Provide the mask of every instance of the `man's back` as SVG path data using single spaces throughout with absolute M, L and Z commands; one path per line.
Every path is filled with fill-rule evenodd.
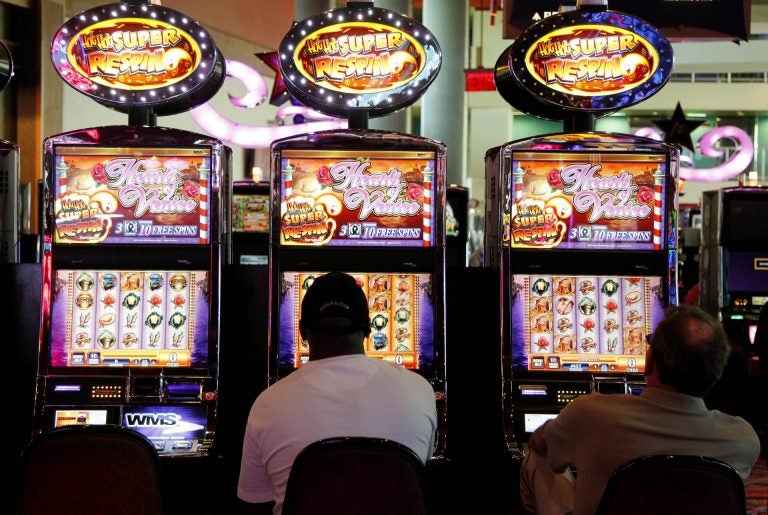
M 254 404 L 248 423 L 248 431 L 245 437 L 243 455 L 256 457 L 275 486 L 277 503 L 282 502 L 291 465 L 298 452 L 309 444 L 323 438 L 341 436 L 368 436 L 392 439 L 411 448 L 425 461 L 432 453 L 437 422 L 433 389 L 424 378 L 413 372 L 380 360 L 358 355 L 348 355 L 311 361 L 261 394 Z M 241 470 L 241 486 L 248 483 L 249 470 Z M 246 492 L 238 492 L 243 499 L 248 499 Z
M 658 388 L 649 388 L 640 396 L 595 394 L 578 398 L 561 412 L 559 416 L 547 425 L 545 432 L 550 465 L 558 473 L 571 463 L 577 472 L 574 514 L 594 513 L 609 476 L 619 466 L 636 457 L 655 454 L 679 454 L 702 455 L 720 459 L 731 465 L 745 478 L 759 453 L 759 441 L 750 425 L 741 418 L 707 410 L 701 398 Z

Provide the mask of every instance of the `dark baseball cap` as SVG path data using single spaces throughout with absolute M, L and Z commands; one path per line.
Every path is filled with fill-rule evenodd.
M 324 334 L 345 334 L 361 330 L 367 336 L 370 331 L 370 319 L 367 299 L 361 287 L 352 276 L 339 272 L 332 272 L 316 278 L 308 289 L 302 302 L 301 311 L 301 321 L 306 328 L 314 332 Z

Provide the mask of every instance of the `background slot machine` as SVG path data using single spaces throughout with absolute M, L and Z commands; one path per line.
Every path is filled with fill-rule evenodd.
M 746 351 L 751 351 L 760 311 L 768 300 L 768 228 L 765 214 L 768 210 L 768 187 L 735 187 L 703 192 L 702 198 L 702 220 L 699 279 L 701 307 L 722 321 L 730 337 Z
M 298 327 L 302 299 L 313 279 L 326 272 L 340 271 L 352 274 L 368 296 L 372 331 L 365 343 L 367 354 L 396 363 L 424 376 L 434 385 L 441 431 L 436 457 L 443 452 L 446 410 L 445 345 L 445 147 L 441 143 L 412 135 L 366 129 L 368 115 L 379 116 L 411 104 L 428 87 L 440 67 L 440 52 L 434 37 L 412 19 L 362 3 L 328 12 L 297 23 L 281 43 L 281 69 L 290 93 L 310 107 L 334 116 L 348 116 L 351 129 L 298 135 L 272 143 L 272 183 L 270 272 L 272 285 L 269 381 L 275 382 L 303 365 L 308 358 L 307 343 L 300 338 Z M 370 63 L 367 72 L 354 79 L 332 71 L 345 63 Z
M 219 141 L 200 134 L 139 123 L 153 121 L 157 114 L 174 114 L 207 101 L 223 82 L 223 59 L 205 30 L 179 13 L 155 5 L 122 3 L 94 8 L 70 20 L 57 32 L 52 45 L 52 61 L 63 79 L 98 102 L 128 114 L 130 125 L 86 128 L 52 136 L 44 140 L 44 224 L 42 325 L 34 416 L 35 433 L 68 424 L 119 424 L 149 437 L 162 457 L 203 457 L 211 454 L 216 432 L 218 389 L 220 278 L 223 233 L 226 228 L 224 203 L 231 150 Z M 136 62 L 143 51 L 151 69 L 140 67 L 129 76 L 105 77 L 113 71 L 105 63 L 121 63 L 120 49 L 106 46 L 115 27 L 141 44 L 128 49 Z M 182 58 L 178 66 L 170 66 L 172 58 Z
M 13 142 L 0 139 L 0 263 L 18 263 L 20 258 L 19 245 L 21 216 L 19 203 L 20 199 L 19 174 L 19 146 Z M 0 41 L 0 91 L 7 86 L 13 75 L 13 60 L 10 52 L 6 44 Z
M 486 152 L 486 265 L 499 269 L 501 284 L 502 365 L 505 425 L 510 444 L 524 443 L 531 432 L 578 396 L 595 391 L 605 393 L 639 393 L 644 386 L 646 340 L 663 316 L 664 307 L 677 302 L 677 185 L 679 150 L 670 144 L 640 137 L 593 131 L 594 119 L 645 99 L 665 84 L 672 65 L 671 46 L 656 30 L 634 17 L 593 6 L 552 15 L 545 21 L 533 25 L 500 56 L 496 70 L 496 89 L 514 106 L 537 117 L 562 120 L 567 132 L 544 135 L 507 143 Z M 588 62 L 594 73 L 581 74 Z M 588 57 L 578 49 L 594 48 Z
M 231 199 L 231 247 L 232 263 L 242 265 L 267 265 L 269 252 L 269 213 L 270 199 L 269 182 L 242 181 L 233 181 Z
M 468 229 L 469 221 L 469 189 L 462 186 L 451 184 L 446 189 L 445 220 L 446 256 L 446 268 L 451 269 L 461 269 L 468 265 L 469 250 L 468 245 L 469 233 Z

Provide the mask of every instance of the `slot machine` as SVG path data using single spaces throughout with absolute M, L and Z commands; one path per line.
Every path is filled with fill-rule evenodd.
M 217 427 L 221 245 L 226 225 L 224 205 L 231 150 L 216 139 L 182 130 L 151 125 L 158 115 L 176 114 L 207 101 L 224 81 L 223 59 L 207 31 L 185 15 L 157 5 L 124 3 L 96 7 L 66 22 L 55 35 L 52 47 L 52 63 L 66 83 L 100 103 L 129 115 L 129 125 L 85 128 L 47 137 L 44 141 L 43 303 L 34 423 L 36 433 L 69 424 L 117 424 L 133 429 L 151 440 L 162 459 L 211 456 Z M 134 63 L 131 73 L 120 67 L 129 62 Z
M 460 269 L 468 266 L 469 212 L 469 188 L 452 184 L 446 188 L 445 225 L 446 243 L 446 267 L 450 269 Z
M 348 117 L 350 129 L 303 134 L 278 140 L 272 144 L 272 184 L 270 266 L 272 288 L 269 381 L 278 381 L 303 365 L 308 359 L 307 343 L 300 338 L 298 324 L 302 299 L 311 282 L 322 273 L 340 271 L 352 274 L 368 297 L 372 330 L 365 343 L 367 355 L 394 362 L 424 376 L 434 387 L 439 414 L 438 456 L 443 452 L 446 410 L 445 345 L 445 235 L 444 226 L 445 184 L 445 146 L 423 137 L 366 129 L 368 116 L 380 116 L 409 105 L 425 91 L 440 69 L 440 49 L 432 34 L 413 20 L 370 4 L 349 5 L 296 23 L 280 45 L 281 69 L 289 92 L 303 103 L 326 114 Z M 354 64 L 364 67 L 354 76 L 345 75 L 341 70 Z
M 232 263 L 242 265 L 267 265 L 269 252 L 269 214 L 270 198 L 269 183 L 247 180 L 233 181 L 231 200 L 231 247 Z
M 20 212 L 19 205 L 19 157 L 20 147 L 14 142 L 0 139 L 0 263 L 19 263 Z M 0 91 L 7 86 L 13 75 L 13 60 L 10 52 L 6 44 L 0 41 Z
M 702 192 L 702 224 L 699 279 L 701 307 L 721 320 L 729 335 L 747 351 L 753 349 L 755 332 L 761 309 L 768 300 L 768 243 L 765 213 L 768 209 L 768 187 L 733 187 Z
M 633 394 L 643 390 L 646 340 L 663 316 L 665 306 L 677 303 L 677 235 L 676 228 L 678 149 L 666 143 L 624 134 L 593 131 L 594 118 L 646 99 L 667 81 L 672 61 L 670 44 L 654 29 L 633 16 L 591 7 L 558 13 L 534 25 L 504 52 L 496 64 L 496 88 L 509 103 L 536 117 L 563 120 L 567 132 L 543 135 L 505 143 L 486 152 L 486 265 L 499 269 L 501 284 L 502 365 L 505 426 L 510 444 L 522 443 L 540 425 L 576 397 L 592 392 Z M 621 64 L 637 63 L 630 75 Z

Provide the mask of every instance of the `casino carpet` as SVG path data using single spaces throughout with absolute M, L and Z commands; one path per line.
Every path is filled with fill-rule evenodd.
M 753 468 L 750 475 L 745 483 L 746 506 L 748 515 L 768 514 L 768 468 L 765 457 L 761 457 Z

